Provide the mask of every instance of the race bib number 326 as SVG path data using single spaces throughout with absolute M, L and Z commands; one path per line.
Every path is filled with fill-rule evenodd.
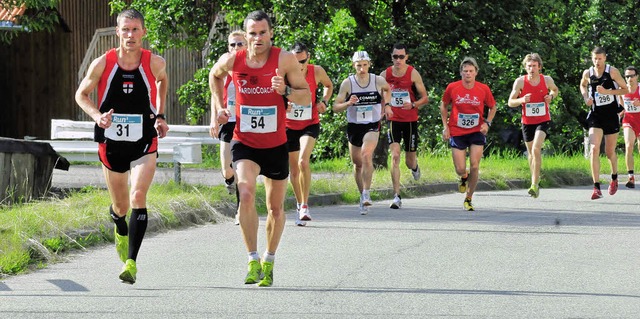
M 457 122 L 457 126 L 463 128 L 472 128 L 478 125 L 479 123 L 480 117 L 478 113 L 470 114 L 459 113 L 458 116 Z

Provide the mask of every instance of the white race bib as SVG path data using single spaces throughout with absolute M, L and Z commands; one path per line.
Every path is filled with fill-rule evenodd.
M 228 98 L 227 105 L 227 109 L 228 109 L 230 113 L 228 122 L 235 122 L 236 120 L 236 113 L 235 104 L 235 100 L 229 99 Z
M 111 140 L 118 141 L 125 141 L 134 142 L 140 140 L 142 137 L 143 126 L 142 125 L 142 114 L 124 114 L 112 113 L 112 123 L 110 127 L 105 130 L 105 137 Z
M 608 105 L 609 104 L 615 101 L 615 99 L 614 95 L 605 94 L 601 94 L 597 92 L 595 94 L 595 102 L 596 106 Z
M 241 105 L 240 108 L 241 113 L 240 116 L 240 132 L 263 133 L 271 133 L 277 131 L 277 106 L 262 106 L 258 107 L 254 106 Z
M 458 115 L 457 126 L 463 128 L 472 128 L 478 125 L 479 124 L 480 116 L 478 113 L 470 114 L 458 113 Z
M 391 106 L 396 107 L 403 107 L 404 103 L 407 102 L 411 103 L 409 91 L 392 91 L 391 94 Z
M 533 117 L 542 116 L 546 115 L 546 111 L 545 102 L 541 102 L 537 103 L 526 103 L 525 106 L 525 115 L 529 117 Z
M 368 123 L 372 122 L 373 116 L 373 105 L 367 105 L 363 106 L 356 106 L 356 111 L 357 123 Z
M 292 107 L 291 111 L 286 114 L 287 118 L 291 120 L 297 120 L 301 121 L 306 120 L 310 120 L 312 117 L 312 108 L 311 104 L 305 106 L 292 103 Z
M 640 107 L 636 106 L 633 105 L 633 101 L 632 99 L 624 98 L 624 104 L 625 112 L 628 113 L 640 113 Z

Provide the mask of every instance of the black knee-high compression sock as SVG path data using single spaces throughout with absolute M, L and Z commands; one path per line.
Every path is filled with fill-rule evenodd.
M 147 213 L 147 208 L 133 208 L 131 214 L 129 225 L 129 249 L 128 258 L 131 259 L 136 260 L 139 250 L 145 234 L 148 222 Z
M 126 221 L 126 215 L 121 217 L 116 214 L 113 210 L 112 206 L 109 207 L 109 212 L 116 226 L 116 230 L 119 235 L 122 236 L 127 236 L 128 234 L 128 229 Z
M 238 186 L 236 183 L 235 187 L 236 199 L 236 212 L 239 208 L 239 193 Z

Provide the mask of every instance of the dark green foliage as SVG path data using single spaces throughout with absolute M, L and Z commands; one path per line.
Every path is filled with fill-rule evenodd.
M 579 83 L 582 71 L 590 66 L 590 51 L 596 45 L 605 47 L 609 53 L 608 62 L 620 69 L 638 63 L 640 52 L 637 39 L 640 5 L 636 0 L 617 1 L 541 0 L 534 2 L 519 0 L 471 1 L 399 0 L 350 1 L 340 0 L 331 2 L 304 0 L 296 1 L 274 0 L 233 1 L 179 0 L 164 1 L 134 0 L 134 6 L 144 12 L 149 22 L 150 39 L 157 45 L 203 47 L 209 27 L 216 13 L 225 11 L 225 20 L 232 25 L 240 25 L 248 12 L 261 9 L 274 14 L 275 45 L 288 49 L 295 41 L 305 42 L 311 49 L 311 62 L 324 66 L 335 86 L 334 97 L 342 80 L 354 71 L 349 60 L 353 52 L 362 49 L 367 50 L 374 61 L 371 71 L 378 74 L 391 64 L 389 53 L 394 42 L 403 42 L 409 46 L 411 64 L 421 73 L 430 97 L 430 102 L 421 112 L 419 124 L 421 143 L 419 152 L 449 152 L 441 137 L 442 127 L 438 106 L 447 83 L 460 79 L 458 72 L 459 64 L 464 56 L 475 56 L 480 66 L 478 80 L 489 85 L 497 101 L 498 113 L 489 134 L 488 154 L 499 154 L 501 150 L 524 148 L 519 138 L 520 110 L 506 107 L 514 79 L 525 73 L 520 63 L 527 53 L 536 52 L 542 56 L 544 63 L 543 73 L 552 76 L 560 89 L 560 98 L 553 100 L 551 113 L 554 124 L 545 149 L 555 153 L 582 153 L 583 130 L 580 123 L 587 111 L 579 92 Z M 347 155 L 344 115 L 329 111 L 321 117 L 322 132 L 314 152 L 316 159 Z M 207 78 L 209 65 L 178 92 L 182 103 L 189 105 L 189 120 L 195 123 L 208 123 L 209 119 L 198 118 L 209 108 Z M 210 43 L 210 61 L 214 61 L 224 52 L 227 29 L 218 28 L 223 37 Z M 181 19 L 173 18 L 165 12 L 175 12 Z M 175 35 L 183 35 L 190 39 L 178 39 Z

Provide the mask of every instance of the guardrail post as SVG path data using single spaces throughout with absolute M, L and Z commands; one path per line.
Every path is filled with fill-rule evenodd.
M 181 163 L 177 161 L 175 161 L 173 162 L 174 168 L 174 181 L 178 184 L 182 183 L 181 182 Z

